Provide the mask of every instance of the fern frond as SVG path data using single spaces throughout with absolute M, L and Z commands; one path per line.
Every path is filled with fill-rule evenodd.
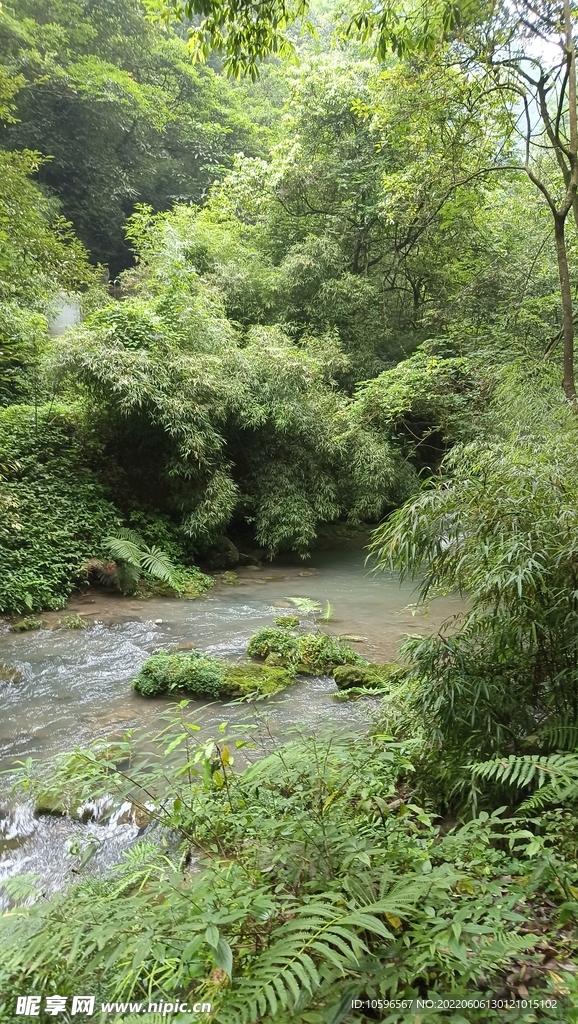
M 569 768 L 574 765 L 578 774 L 578 755 L 556 754 L 543 757 L 537 754 L 520 756 L 512 755 L 506 758 L 499 758 L 484 762 L 479 762 L 468 766 L 474 777 L 509 785 L 521 790 L 535 781 L 539 787 L 545 785 L 551 778 L 562 774 Z
M 298 611 L 305 615 L 313 614 L 321 611 L 321 606 L 319 602 L 312 599 L 299 597 L 290 597 L 285 598 L 296 607 Z
M 104 543 L 112 558 L 117 561 L 122 561 L 127 563 L 135 568 L 140 568 L 141 564 L 141 550 L 142 540 L 138 544 L 132 537 L 139 536 L 128 530 L 126 531 L 119 531 L 119 535 L 122 532 L 131 534 L 131 537 L 115 536 L 108 536 L 104 538 Z
M 124 594 L 130 594 L 135 592 L 140 576 L 139 569 L 131 563 L 123 561 L 119 561 L 116 566 L 116 570 L 114 576 L 114 582 Z
M 573 722 L 569 723 L 559 718 L 550 720 L 537 731 L 538 738 L 549 747 L 555 749 L 562 751 L 576 751 L 578 748 L 578 723 Z
M 515 756 L 469 765 L 470 770 L 475 777 L 508 785 L 520 790 L 534 784 L 537 791 L 520 805 L 519 812 L 524 813 L 541 809 L 549 804 L 564 804 L 578 799 L 578 753 L 563 754 L 559 753 L 547 756 L 533 755 Z
M 136 531 L 130 528 L 118 528 L 115 535 L 119 539 L 125 540 L 139 547 L 143 546 L 144 542 L 142 536 Z
M 145 547 L 140 554 L 140 564 L 144 570 L 163 582 L 165 582 L 174 589 L 178 590 L 180 586 L 180 574 L 170 559 L 160 548 L 154 546 L 150 548 Z
M 135 589 L 141 572 L 145 572 L 177 591 L 182 590 L 182 574 L 175 566 L 169 557 L 157 546 L 148 547 L 138 533 L 129 529 L 120 529 L 117 534 L 105 537 L 104 542 L 111 558 L 116 562 L 116 581 L 122 591 L 129 592 Z
M 395 939 L 380 917 L 385 914 L 403 915 L 420 900 L 431 886 L 427 879 L 412 879 L 411 883 L 400 882 L 380 901 L 339 912 L 331 898 L 295 908 L 293 918 L 273 931 L 269 948 L 261 954 L 252 967 L 251 975 L 243 978 L 228 998 L 220 1017 L 224 1024 L 253 1024 L 265 1015 L 276 1016 L 279 1005 L 284 1009 L 295 1009 L 299 1001 L 312 997 L 321 984 L 321 976 L 315 960 L 326 966 L 330 964 L 342 977 L 355 970 L 361 958 L 370 951 L 361 935 L 371 933 L 386 941 Z

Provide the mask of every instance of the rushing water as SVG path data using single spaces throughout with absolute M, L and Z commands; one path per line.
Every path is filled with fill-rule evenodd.
M 74 296 L 61 295 L 57 300 L 54 316 L 49 326 L 50 332 L 53 336 L 59 336 L 65 333 L 68 328 L 79 323 L 81 318 L 81 311 L 80 300 Z
M 428 616 L 415 612 L 413 587 L 387 575 L 368 576 L 361 551 L 317 553 L 309 564 L 240 569 L 241 586 L 227 586 L 221 583 L 202 600 L 184 601 L 155 598 L 143 602 L 114 595 L 80 595 L 66 612 L 81 613 L 89 625 L 86 629 L 63 628 L 58 621 L 65 613 L 43 615 L 43 621 L 51 628 L 17 634 L 6 631 L 0 636 L 0 662 L 14 666 L 22 676 L 19 681 L 0 683 L 0 768 L 7 772 L 18 758 L 44 758 L 101 736 L 118 737 L 128 728 L 154 728 L 168 700 L 142 698 L 131 690 L 130 682 L 154 648 L 190 644 L 208 652 L 233 658 L 242 656 L 250 634 L 271 623 L 282 607 L 292 608 L 286 598 L 296 596 L 331 602 L 335 612 L 327 631 L 364 637 L 354 646 L 370 660 L 394 660 L 403 634 L 427 632 L 461 609 L 461 601 L 452 597 L 434 602 Z M 9 775 L 0 791 L 0 879 L 24 872 L 40 873 L 50 889 L 63 885 L 72 863 L 66 852 L 70 838 L 93 843 L 98 852 L 89 864 L 91 873 L 104 871 L 119 860 L 123 849 L 132 843 L 139 829 L 124 815 L 85 825 L 64 818 L 34 817 L 31 807 L 15 802 L 9 792 Z M 344 703 L 334 701 L 335 683 L 327 677 L 301 680 L 266 705 L 259 701 L 259 719 L 267 717 L 266 735 L 270 738 L 284 734 L 296 724 L 311 732 L 329 724 L 363 725 L 369 708 L 366 702 Z M 204 705 L 199 702 L 192 712 L 202 726 L 202 734 L 211 734 L 221 721 L 251 721 L 253 711 L 245 706 Z

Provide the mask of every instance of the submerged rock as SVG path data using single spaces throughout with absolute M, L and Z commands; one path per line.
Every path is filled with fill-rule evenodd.
M 7 682 L 16 683 L 22 681 L 22 673 L 15 667 L 4 663 L 0 663 L 0 682 Z
M 69 815 L 69 810 L 65 805 L 63 799 L 51 793 L 46 794 L 40 794 L 37 798 L 34 810 L 34 817 L 41 817 L 48 816 L 55 817 L 63 817 Z

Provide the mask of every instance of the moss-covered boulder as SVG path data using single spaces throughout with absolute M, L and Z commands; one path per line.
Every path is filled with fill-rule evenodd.
M 13 623 L 9 628 L 11 632 L 21 632 L 41 629 L 43 625 L 43 621 L 32 616 L 27 616 L 17 622 Z
M 284 627 L 279 628 L 266 628 L 259 631 L 250 639 L 247 649 L 249 655 L 266 659 L 266 665 L 277 666 L 283 665 L 300 673 L 314 675 L 331 674 L 337 665 L 362 665 L 366 663 L 344 640 L 319 632 L 297 634 Z
M 156 653 L 146 661 L 138 675 L 133 681 L 133 688 L 144 696 L 152 696 L 178 694 L 188 694 L 204 698 L 225 700 L 253 693 L 271 694 L 284 688 L 294 681 L 294 672 L 282 667 L 273 667 L 252 663 L 234 665 L 223 659 L 216 658 L 196 651 L 188 653 Z
M 247 648 L 247 653 L 252 657 L 266 658 L 272 654 L 277 655 L 280 659 L 284 659 L 284 664 L 297 661 L 297 637 L 285 628 L 266 627 L 260 630 L 250 638 Z
M 307 633 L 298 638 L 298 658 L 297 671 L 308 674 L 315 675 L 333 674 L 334 670 L 339 666 L 357 665 L 362 666 L 366 661 L 343 640 L 320 633 Z
M 294 682 L 295 674 L 285 667 L 276 667 L 249 662 L 238 665 L 229 666 L 226 676 L 228 684 L 234 689 L 236 694 L 241 695 L 256 693 L 263 695 L 273 694 L 285 688 Z
M 282 616 L 275 617 L 275 627 L 291 630 L 297 628 L 299 625 L 299 619 L 297 616 L 289 615 Z
M 386 663 L 346 664 L 335 667 L 333 674 L 337 687 L 341 690 L 347 690 L 352 688 L 373 689 L 384 689 L 395 675 L 400 671 L 400 666 L 394 663 Z

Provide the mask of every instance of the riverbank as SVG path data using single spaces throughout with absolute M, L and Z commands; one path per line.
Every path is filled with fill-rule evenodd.
M 394 661 L 405 633 L 430 632 L 463 606 L 457 597 L 435 602 L 429 614 L 415 613 L 413 587 L 389 575 L 369 576 L 364 565 L 365 551 L 359 548 L 343 552 L 318 551 L 307 565 L 279 559 L 261 567 L 240 567 L 234 577 L 217 574 L 215 587 L 202 598 L 191 600 L 155 597 L 139 600 L 112 592 L 96 591 L 73 595 L 65 610 L 41 614 L 43 629 L 17 633 L 5 621 L 0 638 L 0 661 L 17 669 L 17 680 L 0 682 L 0 769 L 8 772 L 15 761 L 30 757 L 43 760 L 99 737 L 119 738 L 128 730 L 155 729 L 170 702 L 167 698 L 143 699 L 131 689 L 131 681 L 155 648 L 196 646 L 211 654 L 232 658 L 243 657 L 249 637 L 259 629 L 272 624 L 276 613 L 292 607 L 289 597 L 307 597 L 325 607 L 329 600 L 335 615 L 321 627 L 333 635 L 346 634 L 360 638 L 352 642 L 361 655 L 373 661 Z M 337 703 L 335 682 L 329 677 L 299 679 L 291 688 L 273 700 L 252 705 L 226 706 L 198 701 L 190 703 L 190 719 L 201 725 L 201 735 L 212 736 L 225 716 L 230 722 L 250 724 L 262 750 L 268 750 L 296 726 L 311 734 L 330 725 L 363 727 L 375 702 Z M 0 807 L 9 812 L 8 831 L 10 842 L 0 843 L 0 872 L 19 873 L 25 863 L 60 879 L 60 863 L 65 855 L 65 826 L 35 821 L 30 812 L 14 806 L 6 776 L 0 795 Z M 105 835 L 102 856 L 109 865 L 118 838 Z M 64 623 L 80 617 L 86 628 L 69 628 Z M 107 843 L 112 844 L 112 854 L 105 854 Z

